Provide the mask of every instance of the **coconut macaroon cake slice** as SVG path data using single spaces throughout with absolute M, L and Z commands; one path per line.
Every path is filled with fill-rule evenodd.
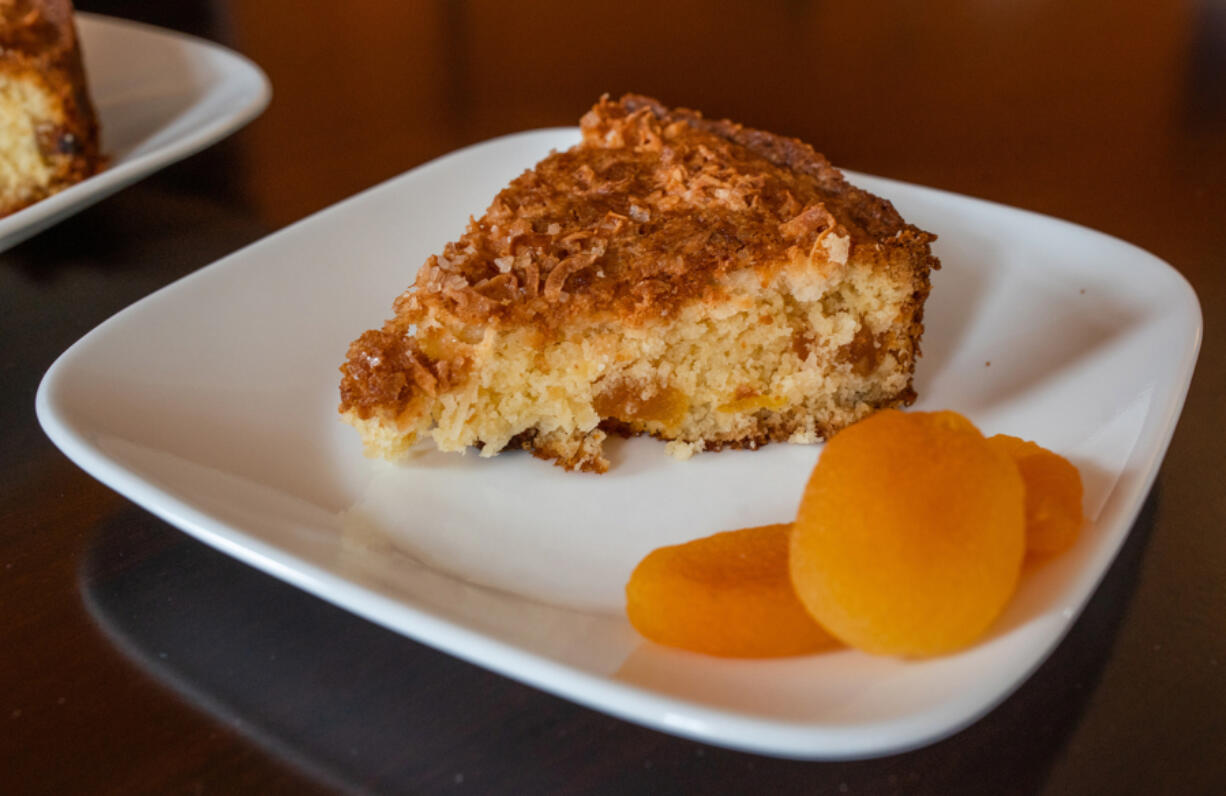
M 939 267 L 928 246 L 935 237 L 904 222 L 889 202 L 850 185 L 825 158 L 803 143 L 629 95 L 616 102 L 604 97 L 581 120 L 582 142 L 568 151 L 554 152 L 499 193 L 485 214 L 421 268 L 413 285 L 394 302 L 394 317 L 352 342 L 342 372 L 340 413 L 360 432 L 369 454 L 394 460 L 427 436 L 444 452 L 478 448 L 483 457 L 521 446 L 568 469 L 605 472 L 609 465 L 601 450 L 607 433 L 654 435 L 679 457 L 728 446 L 753 448 L 770 441 L 814 443 L 879 408 L 909 404 L 931 269 Z

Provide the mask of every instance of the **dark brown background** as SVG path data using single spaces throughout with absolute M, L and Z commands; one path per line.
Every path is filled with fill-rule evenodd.
M 251 55 L 271 76 L 276 96 L 267 112 L 239 135 L 104 202 L 0 257 L 0 792 L 357 792 L 1210 793 L 1226 785 L 1226 509 L 1222 414 L 1226 392 L 1226 189 L 1226 6 L 1218 2 L 991 0 L 915 4 L 794 0 L 724 5 L 694 0 L 608 4 L 277 0 L 164 3 L 81 1 L 79 6 L 195 32 Z M 953 190 L 1068 218 L 1134 242 L 1172 263 L 1195 285 L 1205 313 L 1205 341 L 1188 402 L 1156 487 L 1118 560 L 1070 635 L 1034 677 L 984 721 L 932 747 L 875 761 L 818 763 L 771 760 L 680 740 L 579 708 L 392 635 L 215 553 L 97 484 L 56 452 L 37 427 L 32 406 L 38 380 L 57 354 L 110 314 L 183 274 L 352 193 L 461 145 L 529 127 L 571 124 L 600 93 L 629 90 L 807 139 L 844 167 Z

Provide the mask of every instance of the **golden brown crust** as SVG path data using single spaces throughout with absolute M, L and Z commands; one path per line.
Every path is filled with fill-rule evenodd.
M 7 52 L 17 51 L 34 58 L 43 57 L 63 47 L 67 28 L 71 26 L 72 4 L 67 0 L 0 0 L 0 48 Z
M 784 169 L 813 177 L 820 191 L 825 193 L 828 202 L 848 216 L 873 239 L 885 240 L 904 230 L 920 231 L 906 224 L 889 201 L 847 183 L 842 173 L 821 154 L 802 141 L 747 127 L 731 121 L 705 119 L 701 113 L 687 109 L 668 109 L 656 100 L 645 96 L 629 94 L 623 97 L 620 104 L 629 113 L 645 108 L 664 123 L 680 121 L 745 147 L 757 155 Z M 921 232 L 930 239 L 936 237 Z
M 606 316 L 627 324 L 667 315 L 684 301 L 721 299 L 723 278 L 733 271 L 786 262 L 796 253 L 806 253 L 827 229 L 888 247 L 925 246 L 933 237 L 904 223 L 888 202 L 849 185 L 827 161 L 803 143 L 726 122 L 709 122 L 693 111 L 666 111 L 654 101 L 631 95 L 617 102 L 604 98 L 582 119 L 583 144 L 552 155 L 511 183 L 461 238 L 427 261 L 416 281 L 418 302 L 435 301 L 457 318 L 485 323 L 494 317 L 515 323 L 557 327 L 576 317 Z
M 518 448 L 528 451 L 537 458 L 550 461 L 566 470 L 602 474 L 609 470 L 609 461 L 602 455 L 601 444 L 605 436 L 602 431 L 574 435 L 561 439 L 551 438 L 541 434 L 535 429 L 531 429 L 515 436 L 507 445 L 511 448 Z
M 850 246 L 875 250 L 869 258 L 879 269 L 906 269 L 890 275 L 914 283 L 912 340 L 921 334 L 920 313 L 928 288 L 928 271 L 938 266 L 928 247 L 934 236 L 905 223 L 889 202 L 848 184 L 841 173 L 807 144 L 726 121 L 709 121 L 693 110 L 670 110 L 646 96 L 629 95 L 616 102 L 603 97 L 582 120 L 583 143 L 567 151 L 554 153 L 500 192 L 482 218 L 472 221 L 462 237 L 425 262 L 413 286 L 396 302 L 396 317 L 353 343 L 343 370 L 341 409 L 367 419 L 375 409 L 403 408 L 413 394 L 459 377 L 444 357 L 427 356 L 417 350 L 409 329 L 430 317 L 454 319 L 458 325 L 534 326 L 546 336 L 578 319 L 634 326 L 665 317 L 690 301 L 718 302 L 726 297 L 729 276 L 750 268 L 767 281 L 774 270 L 811 251 L 828 232 L 848 238 Z
M 14 206 L 0 207 L 0 215 L 11 213 L 48 194 L 53 193 L 94 174 L 106 164 L 100 151 L 97 116 L 88 91 L 70 0 L 0 0 L 0 72 L 12 79 L 35 82 L 48 95 L 54 97 L 59 108 L 58 118 L 40 121 L 37 131 L 39 149 L 54 170 L 46 192 Z

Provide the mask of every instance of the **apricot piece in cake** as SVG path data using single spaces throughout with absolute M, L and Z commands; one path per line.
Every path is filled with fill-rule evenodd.
M 1015 462 L 1024 483 L 1027 551 L 1034 555 L 1052 555 L 1062 552 L 1073 545 L 1084 522 L 1082 507 L 1083 488 L 1078 469 L 1066 459 L 1032 442 L 1013 436 L 999 434 L 989 438 L 988 442 L 1007 455 Z
M 815 623 L 795 595 L 788 573 L 788 538 L 791 525 L 779 524 L 720 533 L 683 544 L 659 548 L 645 557 L 632 574 L 626 588 L 627 613 L 633 626 L 645 637 L 662 644 L 723 657 L 778 657 L 816 652 L 834 645 L 833 639 Z
M 886 409 L 842 431 L 827 444 L 805 490 L 791 540 L 789 571 L 798 597 L 816 620 L 836 638 L 863 651 L 902 656 L 928 656 L 954 651 L 978 639 L 996 619 L 1016 588 L 1025 551 L 1022 479 L 1011 459 L 984 438 L 970 422 L 953 412 L 906 413 Z

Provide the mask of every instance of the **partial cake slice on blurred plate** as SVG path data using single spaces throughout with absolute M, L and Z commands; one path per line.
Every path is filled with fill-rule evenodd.
M 0 217 L 8 215 L 94 174 L 103 164 L 98 142 L 98 124 L 88 90 L 70 0 L 0 0 Z

